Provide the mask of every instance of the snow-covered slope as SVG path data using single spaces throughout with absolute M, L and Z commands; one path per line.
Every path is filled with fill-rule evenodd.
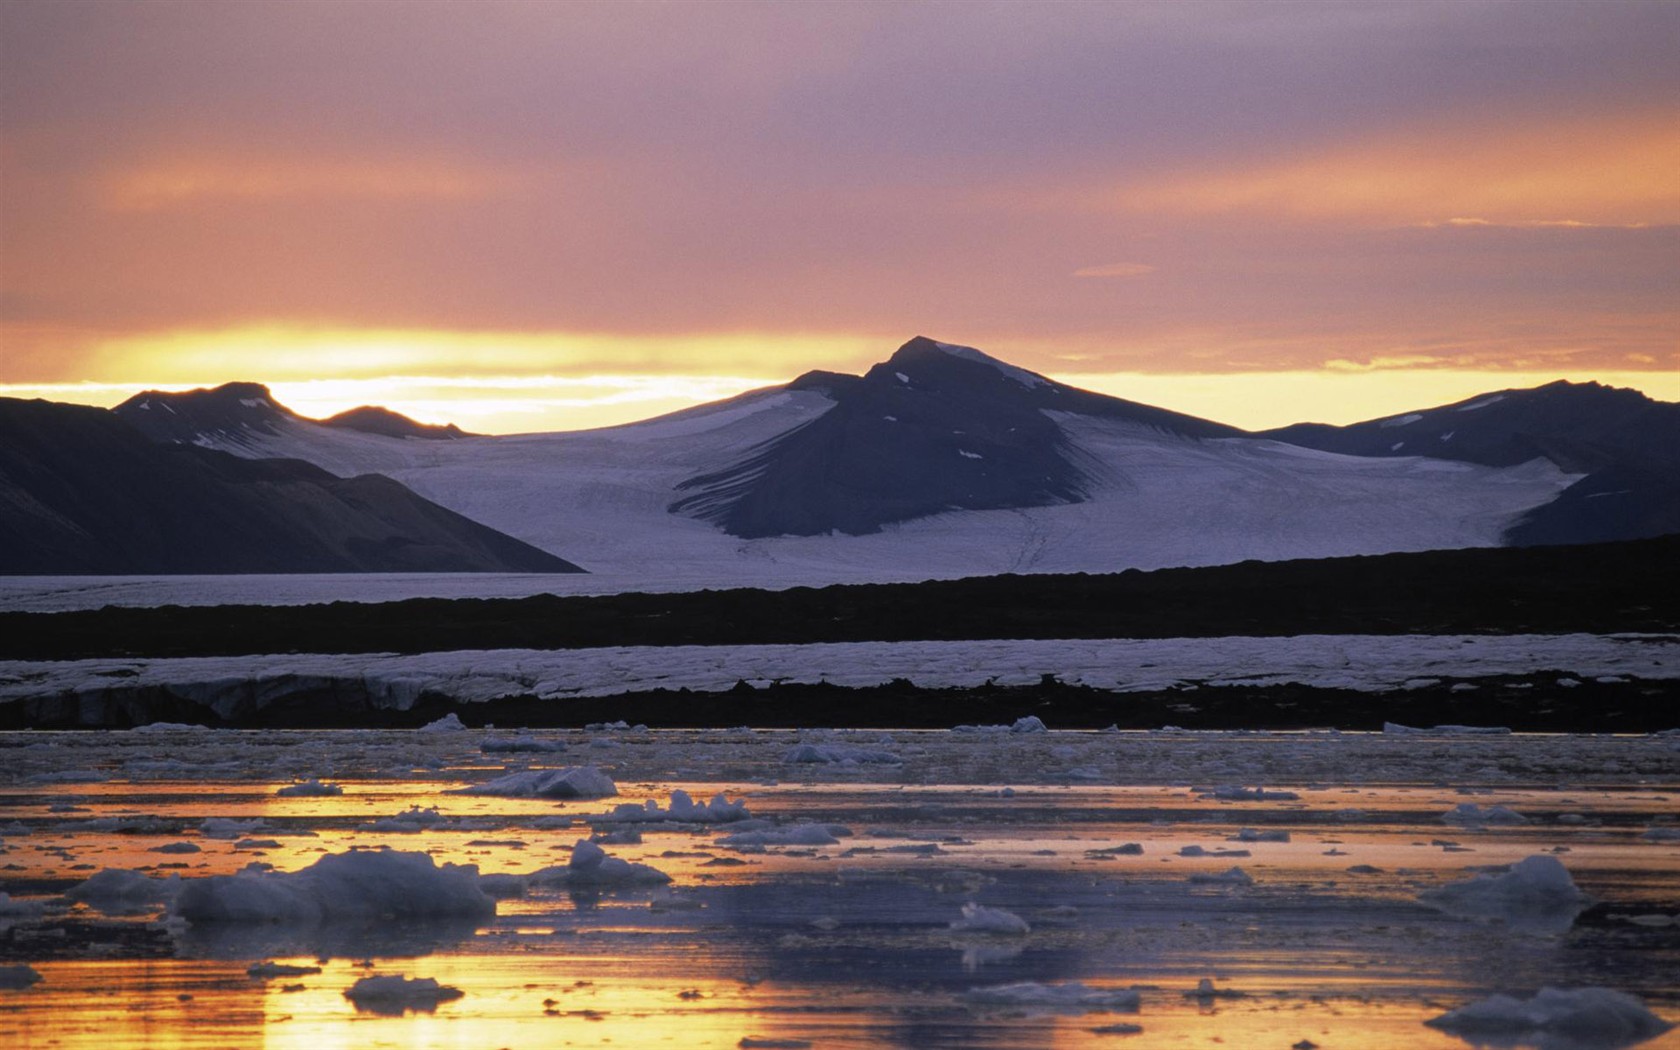
M 1499 466 L 1511 466 L 1542 457 L 1581 477 L 1566 493 L 1513 523 L 1505 538 L 1514 545 L 1596 542 L 1654 537 L 1680 531 L 1680 404 L 1658 402 L 1634 390 L 1559 381 L 1532 389 L 1499 391 L 1447 405 L 1340 427 L 1301 423 L 1262 434 L 1302 446 L 1362 456 L 1419 455 Z
M 632 586 L 689 577 L 753 584 L 926 578 L 1017 571 L 1095 571 L 1499 544 L 1504 530 L 1523 513 L 1556 497 L 1575 478 L 1544 459 L 1504 468 L 1426 458 L 1345 456 L 1248 436 L 1225 426 L 1066 387 L 967 349 L 917 339 L 865 378 L 822 374 L 645 422 L 593 431 L 431 441 L 334 429 L 282 412 L 258 426 L 198 434 L 194 440 L 244 456 L 302 458 L 337 474 L 386 473 L 430 500 Z M 728 512 L 742 496 L 754 500 L 760 526 L 791 505 L 801 514 L 843 513 L 856 504 L 873 508 L 854 524 L 807 535 L 774 535 L 759 527 L 732 536 Z M 881 509 L 918 494 L 904 485 L 919 485 L 939 501 L 900 521 Z M 716 514 L 697 514 L 688 500 L 705 491 Z

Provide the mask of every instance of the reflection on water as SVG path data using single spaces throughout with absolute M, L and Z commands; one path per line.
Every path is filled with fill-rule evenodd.
M 1 734 L 0 963 L 29 962 L 44 978 L 26 990 L 0 990 L 0 1045 L 25 1047 L 632 1046 L 998 1047 L 1174 1046 L 1444 1048 L 1468 1045 L 1421 1022 L 1498 991 L 1526 996 L 1544 986 L 1602 985 L 1635 994 L 1660 1016 L 1680 1019 L 1680 845 L 1662 831 L 1680 821 L 1680 754 L 1662 739 L 1508 738 L 1402 743 L 1352 734 L 1047 734 L 1030 739 L 925 733 L 855 735 L 902 758 L 895 765 L 796 767 L 783 762 L 794 733 L 545 733 L 563 752 L 486 756 L 483 733 Z M 726 825 L 641 823 L 608 852 L 671 874 L 672 885 L 624 890 L 515 879 L 498 883 L 497 915 L 487 920 L 184 924 L 154 904 L 140 917 L 115 918 L 61 894 L 107 867 L 192 879 L 260 866 L 297 871 L 327 854 L 386 846 L 516 877 L 566 863 L 576 840 L 624 826 L 592 821 L 621 801 L 665 800 L 675 788 L 746 799 L 753 818 L 831 826 L 834 844 L 725 847 Z M 1590 902 L 1554 935 L 1455 916 L 1420 903 L 1419 895 L 1530 856 L 1558 857 Z M 618 780 L 619 799 L 567 802 L 454 795 L 452 789 L 503 774 L 510 756 L 533 768 L 597 764 Z M 1020 983 L 1139 990 L 1138 1012 L 977 1001 L 973 989 Z M 381 1014 L 359 1011 L 343 992 L 369 974 L 432 978 L 463 997 Z M 969 901 L 1020 917 L 1029 932 L 952 928 Z M 1299 797 L 1229 802 L 1192 787 L 1262 782 Z M 1513 811 L 1518 819 L 1465 826 L 1442 816 L 1467 799 Z M 343 785 L 342 796 L 278 798 L 283 783 L 314 776 Z M 268 959 L 321 972 L 253 977 L 246 970 Z M 1238 866 L 1253 882 L 1193 882 Z M 1556 1045 L 1533 1032 L 1488 1045 Z M 1673 1031 L 1642 1045 L 1680 1048 Z M 1225 995 L 1194 995 L 1203 978 Z

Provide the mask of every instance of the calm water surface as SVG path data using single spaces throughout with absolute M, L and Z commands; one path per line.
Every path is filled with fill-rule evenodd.
M 1647 832 L 1680 825 L 1680 749 L 1664 737 L 1402 737 L 1360 734 L 540 732 L 522 735 L 559 752 L 485 752 L 514 732 L 164 732 L 0 735 L 0 885 L 27 914 L 0 917 L 0 964 L 29 963 L 42 980 L 0 995 L 0 1045 L 26 1047 L 634 1046 L 1033 1047 L 1466 1047 L 1422 1022 L 1484 995 L 1594 985 L 1633 993 L 1669 1021 L 1680 1017 L 1680 843 Z M 589 819 L 678 789 L 745 800 L 754 818 L 837 825 L 835 845 L 730 848 L 717 842 L 730 826 L 641 823 L 641 843 L 607 844 L 610 854 L 667 872 L 670 886 L 584 892 L 539 887 L 499 901 L 494 919 L 467 921 L 186 925 L 161 905 L 73 904 L 63 892 L 107 867 L 192 879 L 263 865 L 290 871 L 353 848 L 388 847 L 516 876 L 566 862 L 577 840 L 624 826 Z M 1554 933 L 1450 916 L 1418 902 L 1419 892 L 1534 855 L 1556 856 L 1594 902 Z M 618 798 L 562 801 L 450 794 L 513 769 L 597 765 L 617 781 Z M 1140 990 L 1136 1013 L 979 1003 L 972 991 L 1023 981 Z M 433 978 L 464 993 L 458 1000 L 391 1016 L 359 1011 L 342 993 L 369 973 Z M 900 761 L 816 765 L 783 761 L 799 740 L 887 753 Z M 952 929 L 968 902 L 1017 914 L 1031 932 L 1005 935 Z M 1511 809 L 1522 822 L 1455 824 L 1442 815 L 1464 802 Z M 340 796 L 279 798 L 279 787 L 312 776 L 343 786 Z M 260 980 L 245 971 L 265 959 L 322 968 L 318 974 Z M 1287 790 L 1299 797 L 1223 801 L 1204 790 L 1221 785 Z M 1252 884 L 1191 881 L 1240 867 Z M 1680 1048 L 1674 1031 L 1641 1045 Z M 1186 846 L 1247 856 L 1183 856 Z M 1203 977 L 1228 996 L 1193 995 Z M 157 852 L 186 841 L 198 852 Z

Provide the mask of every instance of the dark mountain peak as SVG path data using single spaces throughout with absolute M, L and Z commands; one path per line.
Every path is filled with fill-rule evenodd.
M 937 341 L 924 336 L 916 336 L 899 347 L 888 360 L 871 368 L 865 378 L 876 380 L 906 382 L 898 377 L 904 375 L 929 381 L 966 380 L 971 394 L 987 385 L 995 386 L 1001 378 L 1020 388 L 1055 390 L 1057 385 L 1042 376 L 1000 360 L 971 347 Z
M 1190 417 L 1060 385 L 973 349 L 917 336 L 861 377 L 814 371 L 797 378 L 787 389 L 818 391 L 836 403 L 818 417 L 757 448 L 732 465 L 684 481 L 669 510 L 711 522 L 740 537 L 878 532 L 886 525 L 950 511 L 1021 508 L 1084 500 L 1089 482 L 1082 461 L 1058 421 L 1060 413 L 1121 421 L 1182 439 L 1230 436 L 1240 431 Z
M 431 440 L 449 440 L 472 436 L 454 424 L 439 425 L 425 424 L 381 406 L 360 406 L 319 421 L 325 426 L 397 438 L 413 438 Z
M 154 441 L 166 443 L 193 443 L 206 436 L 237 434 L 243 431 L 276 432 L 278 422 L 299 419 L 294 412 L 275 401 L 267 386 L 252 382 L 231 382 L 212 388 L 200 388 L 183 392 L 143 391 L 111 410 Z
M 834 397 L 842 391 L 849 389 L 862 381 L 861 377 L 853 375 L 823 370 L 813 370 L 802 374 L 786 385 L 786 389 L 793 391 L 813 391 Z
M 268 387 L 257 382 L 230 382 L 216 387 L 177 392 L 143 391 L 111 410 L 155 442 L 178 444 L 203 444 L 208 439 L 237 439 L 252 434 L 276 434 L 285 423 L 312 423 L 395 438 L 452 439 L 473 436 L 454 425 L 426 425 L 381 406 L 361 406 L 320 421 L 308 420 L 276 401 Z
M 390 478 L 372 474 L 342 479 L 315 465 L 296 459 L 247 459 L 196 445 L 149 440 L 115 413 L 82 406 L 0 399 L 0 573 L 59 573 L 522 572 L 575 572 L 576 565 L 426 500 Z M 165 404 L 201 410 L 204 398 L 165 402 L 155 394 L 151 409 L 132 408 L 136 414 L 163 413 Z

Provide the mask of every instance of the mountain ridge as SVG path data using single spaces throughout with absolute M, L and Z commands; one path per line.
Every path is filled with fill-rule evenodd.
M 724 580 L 812 583 L 944 577 L 1005 572 L 1080 572 L 1413 550 L 1615 539 L 1680 532 L 1680 508 L 1668 496 L 1670 471 L 1617 461 L 1615 441 L 1589 434 L 1595 411 L 1569 407 L 1602 396 L 1649 406 L 1654 437 L 1642 442 L 1644 423 L 1615 439 L 1634 451 L 1663 446 L 1662 424 L 1680 407 L 1597 386 L 1550 384 L 1542 392 L 1509 391 L 1340 428 L 1309 424 L 1259 433 L 1069 386 L 966 347 L 917 336 L 859 376 L 813 369 L 785 383 L 634 423 L 596 430 L 419 441 L 307 421 L 279 405 L 243 405 L 234 424 L 174 437 L 250 457 L 301 458 L 342 476 L 383 473 L 467 517 L 633 585 L 650 573 Z M 1508 418 L 1572 418 L 1588 437 L 1553 440 L 1554 457 L 1510 453 L 1513 425 L 1467 427 L 1479 418 L 1498 422 L 1538 397 L 1561 405 Z M 1353 456 L 1330 447 L 1340 440 L 1386 453 Z M 1441 449 L 1460 450 L 1458 458 L 1407 454 Z M 128 411 L 165 415 L 158 404 Z
M 580 572 L 579 566 L 421 498 L 395 480 L 374 473 L 343 479 L 301 459 L 245 458 L 196 445 L 155 442 L 113 412 L 81 406 L 0 398 L 0 572 L 11 574 L 257 573 L 431 571 Z
M 265 384 L 252 381 L 234 381 L 215 386 L 175 392 L 144 390 L 110 409 L 156 442 L 197 443 L 214 436 L 235 439 L 249 431 L 273 435 L 286 422 L 301 422 L 392 437 L 446 440 L 475 436 L 453 424 L 427 425 L 382 406 L 362 405 L 323 419 L 310 419 L 279 403 Z

